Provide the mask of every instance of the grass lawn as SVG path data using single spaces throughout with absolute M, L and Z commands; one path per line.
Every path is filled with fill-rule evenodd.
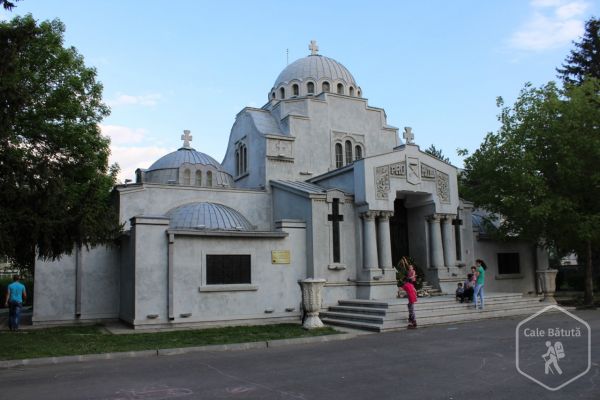
M 324 328 L 308 331 L 295 324 L 280 324 L 276 325 L 246 326 L 148 333 L 140 333 L 116 335 L 109 333 L 100 326 L 59 327 L 55 328 L 29 330 L 17 332 L 4 331 L 0 332 L 0 360 L 22 359 L 44 357 L 91 354 L 113 352 L 160 349 L 220 344 L 240 343 L 325 335 L 337 333 L 333 328 Z

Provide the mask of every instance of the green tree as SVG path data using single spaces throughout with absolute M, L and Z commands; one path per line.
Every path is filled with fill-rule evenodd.
M 579 86 L 569 84 L 561 90 L 552 82 L 537 89 L 527 84 L 512 107 L 505 107 L 499 98 L 501 128 L 497 132 L 488 134 L 479 149 L 465 160 L 465 170 L 462 176 L 465 195 L 479 206 L 504 217 L 500 230 L 503 235 L 516 236 L 531 240 L 542 240 L 544 244 L 566 252 L 575 251 L 586 259 L 586 279 L 585 302 L 590 305 L 593 301 L 592 250 L 600 248 L 600 170 L 597 165 L 600 158 L 600 80 L 589 78 Z
M 600 19 L 592 18 L 586 22 L 584 35 L 579 43 L 574 42 L 575 48 L 570 52 L 561 68 L 557 68 L 559 78 L 566 84 L 581 84 L 586 76 L 600 79 Z
M 6 0 L 0 0 L 0 5 L 6 10 L 12 10 L 15 6 L 15 2 L 20 1 L 18 0 L 14 0 L 10 1 Z
M 0 146 L 0 254 L 5 255 L 18 266 L 32 271 L 36 255 L 44 259 L 54 259 L 78 246 L 96 245 L 110 240 L 120 229 L 115 209 L 111 205 L 111 190 L 116 180 L 117 166 L 108 167 L 109 140 L 100 134 L 98 124 L 110 111 L 101 101 L 102 85 L 96 81 L 96 70 L 85 66 L 83 58 L 75 49 L 63 47 L 64 24 L 57 20 L 43 22 L 38 25 L 32 16 L 15 17 L 11 22 L 0 22 Z
M 425 153 L 429 154 L 447 163 L 451 163 L 450 162 L 449 158 L 444 155 L 442 150 L 435 147 L 435 145 L 431 144 L 425 151 Z

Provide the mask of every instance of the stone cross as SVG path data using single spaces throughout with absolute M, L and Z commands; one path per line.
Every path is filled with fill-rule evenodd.
M 411 127 L 405 127 L 404 130 L 403 137 L 405 140 L 407 145 L 408 144 L 413 144 L 414 142 L 414 135 Z
M 315 40 L 311 40 L 309 47 L 310 52 L 311 50 L 311 55 L 317 55 L 317 53 L 319 49 Z
M 181 136 L 181 140 L 183 140 L 184 141 L 183 146 L 185 148 L 190 148 L 190 141 L 192 141 L 192 135 L 190 135 L 190 130 L 184 130 L 184 134 Z
M 332 226 L 333 246 L 333 263 L 340 263 L 340 222 L 344 221 L 343 215 L 339 214 L 339 199 L 335 198 L 334 197 L 332 207 L 332 214 L 328 214 L 328 221 L 333 222 Z

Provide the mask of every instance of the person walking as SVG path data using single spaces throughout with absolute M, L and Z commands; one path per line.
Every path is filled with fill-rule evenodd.
M 408 301 L 408 305 L 407 303 L 409 316 L 408 320 L 409 322 L 407 328 L 412 329 L 417 328 L 417 324 L 416 317 L 414 309 L 414 305 L 417 301 L 417 293 L 415 288 L 411 280 L 407 277 L 404 282 L 402 289 L 407 293 Z
M 26 288 L 19 280 L 19 275 L 13 275 L 13 282 L 7 286 L 5 301 L 5 306 L 9 306 L 9 329 L 12 331 L 19 331 L 19 320 L 22 306 L 27 297 Z
M 475 309 L 479 308 L 478 307 L 478 299 L 480 299 L 479 309 L 482 310 L 484 309 L 484 294 L 485 272 L 487 268 L 482 259 L 476 259 L 476 283 L 473 294 L 475 305 Z

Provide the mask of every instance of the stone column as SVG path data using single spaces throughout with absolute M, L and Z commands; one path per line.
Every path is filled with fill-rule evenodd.
M 435 214 L 430 216 L 428 220 L 429 224 L 429 233 L 430 261 L 431 267 L 435 268 L 439 268 L 444 267 L 444 260 L 442 240 L 441 234 L 440 219 L 439 215 Z
M 441 219 L 441 231 L 442 235 L 444 263 L 446 267 L 454 267 L 456 263 L 456 250 L 453 235 L 453 227 L 451 223 L 452 219 L 450 215 L 447 215 Z
M 389 220 L 392 212 L 386 211 L 379 212 L 377 231 L 378 254 L 380 267 L 384 269 L 392 268 L 391 246 L 390 231 Z
M 377 249 L 376 227 L 375 222 L 376 212 L 372 211 L 367 211 L 360 216 L 363 218 L 363 228 L 364 226 L 363 240 L 364 268 L 367 269 L 374 269 L 379 268 Z

